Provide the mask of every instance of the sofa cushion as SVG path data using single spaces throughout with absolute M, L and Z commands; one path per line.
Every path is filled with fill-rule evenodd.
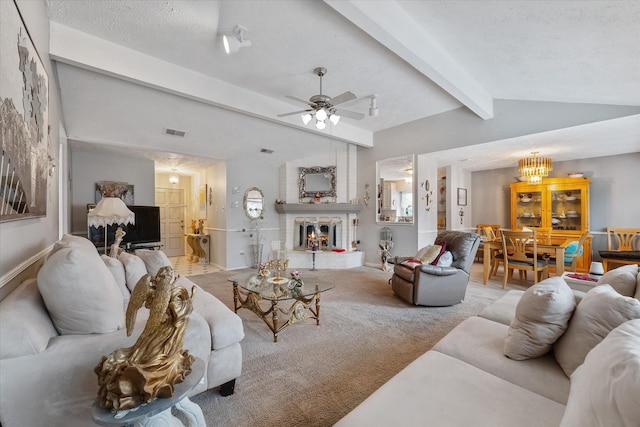
M 607 272 L 598 280 L 597 285 L 608 284 L 622 295 L 633 297 L 636 291 L 636 285 L 639 267 L 635 264 L 630 264 L 616 268 Z
M 589 351 L 605 338 L 610 331 L 628 320 L 640 318 L 640 301 L 621 295 L 609 285 L 605 284 L 595 287 L 589 291 L 577 306 L 566 332 L 554 345 L 554 353 L 558 362 L 566 374 L 570 376 L 583 362 Z
M 211 349 L 215 350 L 226 347 L 235 343 L 239 343 L 244 337 L 244 331 L 242 321 L 240 317 L 214 296 L 193 283 L 187 278 L 180 276 L 176 282 L 176 286 L 184 286 L 190 293 L 194 285 L 196 289 L 193 299 L 193 312 L 201 316 L 209 325 L 211 337 Z
M 125 270 L 124 266 L 120 260 L 103 254 L 101 258 L 111 273 L 118 286 L 123 297 L 123 304 L 125 311 L 127 306 L 130 299 L 130 292 L 126 285 L 126 279 Z
M 636 278 L 636 284 L 635 299 L 636 299 L 640 300 L 640 271 L 639 271 Z
M 169 266 L 173 267 L 170 261 L 163 251 L 158 250 L 140 249 L 135 250 L 135 255 L 142 259 L 146 267 L 146 271 L 153 276 L 155 276 L 160 268 L 165 266 Z
M 117 258 L 123 263 L 125 270 L 126 284 L 128 289 L 132 292 L 136 285 L 139 280 L 147 273 L 146 266 L 143 260 L 139 257 L 135 255 L 126 252 L 122 252 Z
M 424 264 L 430 264 L 437 260 L 442 252 L 444 245 L 428 245 L 423 248 L 419 250 L 414 259 L 420 260 Z
M 458 359 L 503 379 L 561 404 L 566 404 L 570 388 L 570 381 L 555 360 L 551 352 L 541 357 L 520 361 L 516 361 L 508 358 L 503 355 L 504 342 L 507 335 L 508 326 L 476 316 L 472 316 L 464 320 L 443 338 L 433 347 L 433 351 L 437 351 Z
M 23 282 L 0 303 L 0 359 L 6 359 L 38 353 L 45 349 L 50 339 L 58 334 L 48 314 L 41 296 L 35 279 L 30 279 Z
M 537 427 L 558 426 L 562 417 L 564 406 L 450 356 L 434 351 L 428 351 L 413 362 L 383 385 L 358 406 L 335 424 L 336 427 L 387 426 L 420 427 L 428 425 L 433 426 L 472 426 L 476 427 L 515 426 L 532 425 L 532 419 Z
M 122 295 L 113 277 L 94 248 L 92 251 L 71 247 L 59 250 L 51 255 L 41 268 L 38 274 L 38 287 L 55 326 L 60 334 L 85 334 L 113 332 L 124 327 L 125 320 Z
M 610 426 L 632 426 L 640 423 L 640 406 L 638 402 L 640 395 L 640 319 L 625 322 L 609 333 L 604 340 L 592 349 L 581 366 L 576 369 L 571 379 L 571 389 L 566 410 L 561 423 L 561 427 L 579 426 L 583 427 Z
M 449 251 L 445 251 L 445 252 L 441 254 L 435 265 L 437 266 L 448 267 L 452 266 L 453 262 L 453 256 L 451 252 Z
M 523 360 L 541 356 L 552 350 L 552 346 L 556 341 L 566 330 L 570 319 L 576 306 L 575 296 L 562 277 L 557 276 L 545 280 L 528 288 L 524 293 L 517 305 L 514 318 L 509 327 L 508 334 L 504 346 L 504 354 L 508 357 L 515 360 Z
M 483 309 L 478 316 L 509 326 L 511 322 L 514 318 L 517 305 L 525 291 L 511 290 L 504 295 Z

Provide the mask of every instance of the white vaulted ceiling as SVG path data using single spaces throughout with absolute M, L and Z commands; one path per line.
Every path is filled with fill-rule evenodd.
M 77 144 L 98 144 L 158 159 L 160 164 L 182 162 L 186 165 L 189 159 L 231 159 L 257 154 L 262 147 L 276 150 L 269 158 L 274 164 L 303 155 L 338 140 L 371 147 L 374 132 L 463 107 L 473 111 L 480 119 L 491 119 L 493 99 L 508 99 L 640 106 L 640 1 L 335 1 L 331 0 L 263 1 L 111 1 L 47 0 L 51 21 L 51 55 L 57 62 L 67 136 Z M 305 109 L 304 105 L 284 97 L 289 94 L 305 99 L 318 93 L 318 78 L 312 70 L 321 65 L 329 70 L 323 81 L 323 93 L 333 96 L 352 90 L 359 98 L 343 107 L 366 114 L 361 122 L 343 118 L 338 125 L 323 132 L 302 125 L 298 115 L 279 119 L 276 114 Z M 252 46 L 227 56 L 221 48 L 221 33 L 232 29 L 237 23 L 247 27 Z M 580 148 L 590 156 L 610 154 L 596 135 L 607 133 L 581 130 Z M 620 146 L 623 153 L 640 150 L 640 124 L 624 121 L 629 136 Z M 491 163 L 481 157 L 492 150 L 477 150 L 474 169 L 501 167 L 494 152 Z M 571 145 L 575 134 L 567 132 L 554 135 L 541 135 L 536 146 L 541 147 L 547 137 L 557 146 L 559 138 Z M 379 116 L 368 116 L 369 94 L 378 94 Z M 188 132 L 183 139 L 162 134 L 166 127 Z

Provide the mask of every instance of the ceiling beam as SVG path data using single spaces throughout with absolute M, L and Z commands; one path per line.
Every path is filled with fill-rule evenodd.
M 394 1 L 331 0 L 323 1 L 383 45 L 411 65 L 476 114 L 485 120 L 493 117 L 493 97 L 476 81 L 410 16 Z
M 313 133 L 330 136 L 334 139 L 366 147 L 373 147 L 373 133 L 342 121 L 338 127 L 329 126 L 324 130 L 318 130 L 313 126 L 305 127 L 298 115 L 281 118 L 276 117 L 276 112 L 291 110 L 291 104 L 245 89 L 125 47 L 52 21 L 50 28 L 50 56 L 53 60 L 179 96 Z

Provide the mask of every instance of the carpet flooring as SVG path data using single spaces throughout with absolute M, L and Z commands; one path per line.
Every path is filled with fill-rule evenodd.
M 331 426 L 408 364 L 426 351 L 464 319 L 478 313 L 486 306 L 505 293 L 497 279 L 490 281 L 486 287 L 482 285 L 482 265 L 475 264 L 464 302 L 450 307 L 421 307 L 409 305 L 394 295 L 388 282 L 390 273 L 366 266 L 347 270 L 324 270 L 312 273 L 303 271 L 303 279 L 312 280 L 312 274 L 316 274 L 335 288 L 321 295 L 321 321 L 318 327 L 312 319 L 289 326 L 279 333 L 278 343 L 274 343 L 270 329 L 252 312 L 243 308 L 237 312 L 243 320 L 245 337 L 242 342 L 243 358 L 243 371 L 236 384 L 235 395 L 221 398 L 217 390 L 209 390 L 191 399 L 202 408 L 208 426 L 249 426 L 254 427 L 291 426 Z M 232 285 L 227 279 L 243 271 L 222 272 L 188 277 L 229 307 L 233 307 Z M 510 289 L 523 289 L 520 285 Z

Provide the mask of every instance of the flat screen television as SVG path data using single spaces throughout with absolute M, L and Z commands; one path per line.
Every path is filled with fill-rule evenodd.
M 115 232 L 119 225 L 126 233 L 120 246 L 125 247 L 161 242 L 160 221 L 160 208 L 156 206 L 145 206 L 129 205 L 128 207 L 135 215 L 135 224 L 120 225 L 114 224 L 107 227 L 107 246 L 110 246 L 115 240 Z M 99 248 L 104 246 L 104 227 L 89 227 L 88 234 L 88 238 Z M 88 205 L 88 212 L 96 206 L 94 205 Z

